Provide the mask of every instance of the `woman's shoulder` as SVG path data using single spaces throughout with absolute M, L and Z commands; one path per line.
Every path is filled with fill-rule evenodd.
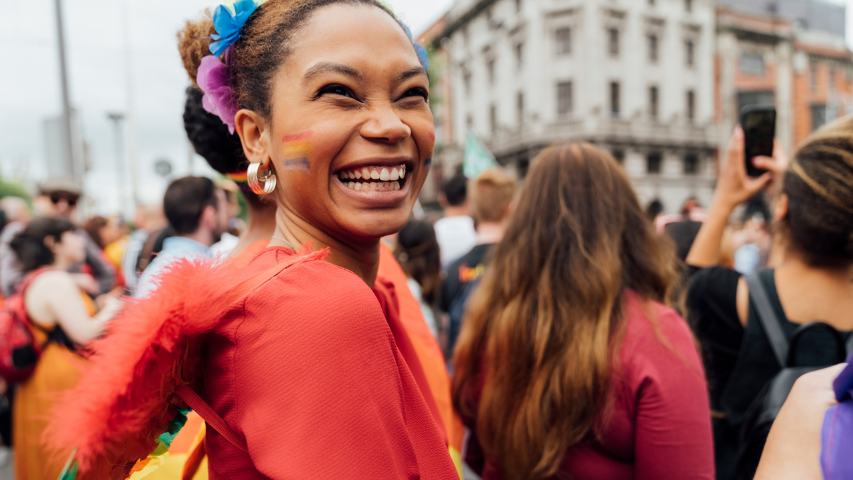
M 680 359 L 691 364 L 700 365 L 696 340 L 686 321 L 672 308 L 656 301 L 642 298 L 639 294 L 630 291 L 626 293 L 624 304 L 625 328 L 621 353 L 623 360 L 635 364 L 646 364 L 667 365 L 675 359 Z
M 56 293 L 57 289 L 66 290 L 78 290 L 71 274 L 63 270 L 55 269 L 50 269 L 39 272 L 31 273 L 32 277 L 26 278 L 24 282 L 30 282 L 26 286 L 26 295 L 36 294 L 44 292 L 51 292 Z
M 353 272 L 324 260 L 324 254 L 295 255 L 290 251 L 277 251 L 268 249 L 260 253 L 248 266 L 260 270 L 269 269 L 274 273 L 247 297 L 246 309 L 256 313 L 267 308 L 288 312 L 288 316 L 307 314 L 318 316 L 333 314 L 376 313 L 381 314 L 379 303 L 371 288 Z

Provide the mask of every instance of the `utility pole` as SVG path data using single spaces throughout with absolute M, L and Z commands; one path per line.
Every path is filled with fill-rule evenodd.
M 66 159 L 70 168 L 69 172 L 76 182 L 82 182 L 82 170 L 76 161 L 74 147 L 68 77 L 64 32 L 64 23 L 62 5 L 62 0 L 54 0 L 55 8 L 56 29 L 58 46 L 62 107 L 62 123 L 64 147 L 67 155 Z
M 121 0 L 122 25 L 124 50 L 123 54 L 124 60 L 123 64 L 126 100 L 126 116 L 127 132 L 126 145 L 127 161 L 129 165 L 131 194 L 134 207 L 141 206 L 139 183 L 139 170 L 138 161 L 135 149 L 135 112 L 132 63 L 133 59 L 130 32 L 129 0 Z

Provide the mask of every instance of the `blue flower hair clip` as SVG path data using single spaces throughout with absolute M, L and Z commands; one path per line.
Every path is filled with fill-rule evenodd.
M 426 72 L 429 72 L 429 60 L 428 53 L 425 47 L 415 40 L 411 30 L 407 25 L 401 22 L 402 27 L 410 40 L 411 40 L 414 47 L 420 63 Z
M 219 56 L 224 52 L 240 38 L 240 33 L 247 20 L 263 1 L 260 0 L 236 0 L 233 5 L 233 10 L 225 5 L 219 5 L 214 12 L 213 17 L 213 24 L 217 33 L 210 36 L 213 41 L 210 45 L 210 50 L 213 55 Z

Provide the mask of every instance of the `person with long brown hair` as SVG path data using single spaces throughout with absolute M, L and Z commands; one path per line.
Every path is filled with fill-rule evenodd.
M 453 399 L 472 434 L 466 462 L 485 479 L 581 478 L 586 479 L 712 479 L 714 474 L 709 405 L 701 362 L 689 328 L 676 312 L 664 305 L 675 275 L 673 250 L 655 235 L 623 170 L 611 156 L 595 146 L 583 143 L 549 148 L 536 157 L 502 241 L 497 245 L 490 268 L 472 299 L 454 356 Z

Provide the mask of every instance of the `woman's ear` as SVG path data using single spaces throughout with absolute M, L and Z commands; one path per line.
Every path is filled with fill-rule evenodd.
M 780 222 L 784 220 L 787 216 L 789 211 L 789 200 L 786 194 L 783 193 L 778 195 L 777 199 L 774 205 L 773 218 L 774 223 Z
M 256 112 L 245 109 L 240 109 L 235 116 L 235 129 L 240 138 L 245 156 L 251 162 L 267 162 L 271 157 L 271 150 L 270 150 L 268 126 L 264 118 Z

